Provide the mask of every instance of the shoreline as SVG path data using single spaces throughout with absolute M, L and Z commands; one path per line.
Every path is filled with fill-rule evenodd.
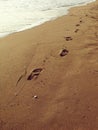
M 60 18 L 69 14 L 70 10 L 73 8 L 85 6 L 94 2 L 96 2 L 96 0 L 92 0 L 89 2 L 83 2 L 82 4 L 80 3 L 76 5 L 72 6 L 69 6 L 69 8 L 67 7 L 69 9 L 66 9 L 66 14 L 64 14 L 61 16 L 56 17 L 52 18 L 49 20 L 43 22 L 35 25 L 36 26 L 30 25 L 30 27 L 26 27 L 22 29 L 22 28 L 14 32 L 7 33 L 1 34 L 3 36 L 0 36 L 0 38 L 5 38 L 6 36 L 13 35 L 15 33 L 20 33 L 20 32 L 32 29 L 42 25 L 42 24 L 46 24 L 44 23 L 52 21 L 59 19 L 57 18 Z
M 39 26 L 20 32 L 9 35 L 4 38 L 0 38 L 0 130 L 60 130 L 98 130 L 98 30 L 98 0 L 97 1 L 81 7 L 77 7 L 71 8 L 68 14 L 57 19 L 56 20 L 47 22 Z

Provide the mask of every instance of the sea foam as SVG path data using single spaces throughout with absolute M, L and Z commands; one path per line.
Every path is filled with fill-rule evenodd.
M 0 0 L 0 37 L 2 37 L 9 34 L 16 32 L 17 32 L 34 27 L 43 23 L 47 21 L 52 20 L 56 18 L 64 15 L 68 13 L 68 9 L 75 6 L 87 4 L 87 3 L 95 1 L 96 0 Z

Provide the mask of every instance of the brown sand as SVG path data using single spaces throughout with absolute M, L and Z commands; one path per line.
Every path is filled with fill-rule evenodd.
M 16 33 L 0 39 L 0 130 L 98 130 L 98 0 L 97 2 L 84 6 L 71 9 L 69 15 L 60 18 L 54 21 L 48 22 L 42 25 L 35 28 L 18 33 Z

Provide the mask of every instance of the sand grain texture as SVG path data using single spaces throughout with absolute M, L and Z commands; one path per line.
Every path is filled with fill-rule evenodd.
M 44 24 L 35 28 L 18 33 L 16 33 L 0 39 L 0 130 L 98 130 L 98 1 L 95 2 L 86 6 L 78 7 L 71 9 L 70 13 L 66 16 L 59 18 L 58 19 Z M 63 49 L 67 50 L 67 53 L 64 52 L 62 57 L 60 53 Z M 27 79 L 30 75 L 30 80 Z M 38 98 L 34 98 L 35 95 Z

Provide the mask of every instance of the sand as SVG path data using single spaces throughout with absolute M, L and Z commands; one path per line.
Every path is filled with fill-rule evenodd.
M 21 32 L 12 34 L 4 38 L 0 38 L 0 130 L 98 130 L 98 1 L 97 1 L 86 6 L 72 8 L 67 16 L 64 16 L 53 21 L 47 22 L 40 26 Z

